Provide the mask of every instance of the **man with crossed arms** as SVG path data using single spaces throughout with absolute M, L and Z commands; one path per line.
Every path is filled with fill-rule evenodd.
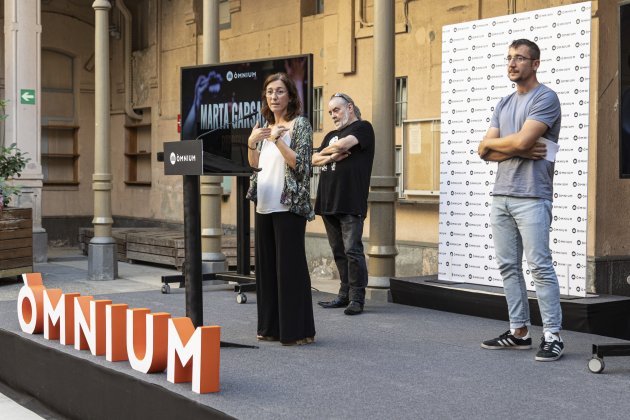
M 365 301 L 365 291 L 368 281 L 368 275 L 362 240 L 363 226 L 367 211 L 367 201 L 374 154 L 374 133 L 371 123 L 361 119 L 360 110 L 348 95 L 336 92 L 329 101 L 329 111 L 336 129 L 326 135 L 319 149 L 313 156 L 312 165 L 321 167 L 320 177 L 315 207 L 315 213 L 322 216 L 329 241 L 340 276 L 341 285 L 337 296 L 333 301 L 317 303 L 324 308 L 345 308 L 344 313 L 348 315 L 362 314 Z
M 522 257 L 524 252 L 533 277 L 543 324 L 543 335 L 535 361 L 552 361 L 561 358 L 565 346 L 559 334 L 562 320 L 558 282 L 549 246 L 549 233 L 552 217 L 554 163 L 545 159 L 547 150 L 542 137 L 557 144 L 561 125 L 560 103 L 556 93 L 546 86 L 538 82 L 536 72 L 540 65 L 540 49 L 535 43 L 526 39 L 512 41 L 506 59 L 509 79 L 516 85 L 516 91 L 500 100 L 494 111 L 490 127 L 478 148 L 479 156 L 484 160 L 498 162 L 491 214 L 492 231 L 497 263 L 503 280 L 503 285 L 509 312 L 510 330 L 496 338 L 484 341 L 481 346 L 486 349 L 530 349 L 532 342 L 528 328 L 531 324 L 527 291 L 522 269 Z

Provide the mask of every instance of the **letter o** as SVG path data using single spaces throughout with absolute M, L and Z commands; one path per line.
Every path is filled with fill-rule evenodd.
M 23 286 L 20 290 L 18 297 L 17 304 L 18 319 L 23 332 L 30 334 L 43 333 L 43 315 L 42 311 L 43 305 L 43 286 Z

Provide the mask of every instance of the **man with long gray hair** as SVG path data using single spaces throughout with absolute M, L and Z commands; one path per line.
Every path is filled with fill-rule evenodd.
M 329 102 L 329 112 L 336 129 L 327 134 L 312 160 L 313 165 L 322 167 L 320 176 L 315 207 L 315 213 L 322 216 L 340 277 L 341 285 L 337 296 L 333 301 L 317 303 L 324 308 L 345 308 L 345 315 L 357 315 L 363 311 L 368 275 L 362 240 L 364 220 L 367 214 L 367 201 L 374 154 L 374 132 L 371 124 L 361 119 L 360 110 L 349 96 L 343 93 L 334 93 Z

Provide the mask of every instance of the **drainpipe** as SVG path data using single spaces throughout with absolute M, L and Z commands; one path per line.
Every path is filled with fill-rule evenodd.
M 125 111 L 128 117 L 137 120 L 142 120 L 142 115 L 137 114 L 132 107 L 132 78 L 131 55 L 131 35 L 132 17 L 130 12 L 123 0 L 116 0 L 116 6 L 120 11 L 124 18 L 124 32 L 123 36 L 124 48 L 125 90 Z
M 508 0 L 508 6 L 507 4 L 508 11 L 507 9 L 507 14 L 513 14 L 517 13 L 516 8 L 516 0 Z

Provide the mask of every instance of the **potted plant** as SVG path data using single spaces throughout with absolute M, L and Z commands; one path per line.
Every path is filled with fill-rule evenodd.
M 12 144 L 8 147 L 0 146 L 0 211 L 9 204 L 12 196 L 20 194 L 20 186 L 12 182 L 11 181 L 21 176 L 21 172 L 24 168 L 30 159 L 26 157 L 24 153 L 19 150 L 15 144 Z
M 0 277 L 13 276 L 32 271 L 32 208 L 6 208 L 12 197 L 20 192 L 20 187 L 13 181 L 20 176 L 22 171 L 30 159 L 13 144 L 7 147 L 0 143 Z M 0 104 L 1 111 L 0 119 L 5 119 L 4 108 L 6 102 L 1 99 Z
M 16 144 L 12 144 L 8 147 L 4 147 L 4 121 L 8 116 L 5 112 L 7 101 L 4 99 L 0 99 L 0 122 L 2 122 L 2 137 L 0 143 L 0 211 L 9 204 L 11 197 L 20 193 L 20 187 L 9 181 L 21 176 L 21 172 L 24 168 L 30 159 L 18 149 Z

